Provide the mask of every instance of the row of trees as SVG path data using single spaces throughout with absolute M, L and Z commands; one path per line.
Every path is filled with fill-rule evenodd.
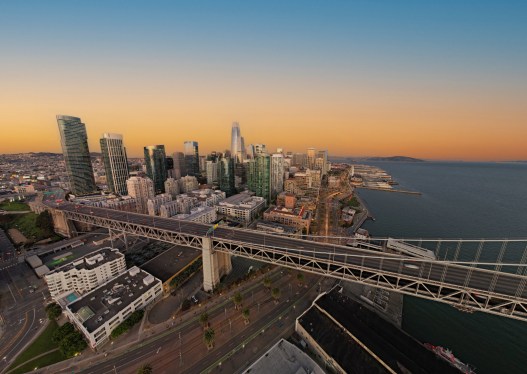
M 114 329 L 111 333 L 111 338 L 114 339 L 129 330 L 136 324 L 141 321 L 144 315 L 144 311 L 142 310 L 136 310 L 125 320 Z

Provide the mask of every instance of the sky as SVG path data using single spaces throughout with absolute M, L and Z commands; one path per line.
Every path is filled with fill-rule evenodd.
M 328 150 L 334 156 L 385 156 L 400 155 L 429 159 L 476 161 L 480 160 L 527 160 L 527 1 L 444 0 L 440 1 L 381 0 L 345 1 L 106 1 L 0 1 L 0 154 L 36 151 L 61 152 L 56 114 L 78 116 L 86 124 L 91 152 L 100 152 L 99 139 L 103 132 L 122 133 L 129 157 L 140 157 L 145 145 L 164 144 L 168 153 L 182 150 L 184 140 L 198 140 L 201 154 L 230 147 L 231 122 L 238 121 L 246 144 L 265 143 L 271 150 L 277 147 L 300 153 L 311 147 Z

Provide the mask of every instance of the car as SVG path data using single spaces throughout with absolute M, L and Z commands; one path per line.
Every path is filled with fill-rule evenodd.
M 191 301 L 195 303 L 196 305 L 198 302 L 198 300 L 195 295 L 192 295 L 191 297 Z

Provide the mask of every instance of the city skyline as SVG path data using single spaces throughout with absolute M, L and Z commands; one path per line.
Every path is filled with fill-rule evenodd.
M 438 4 L 330 3 L 319 9 L 313 2 L 300 6 L 270 2 L 255 4 L 208 2 L 200 5 L 162 3 L 156 8 L 133 2 L 125 8 L 111 1 L 103 9 L 91 4 L 1 4 L 0 9 L 0 31 L 11 38 L 0 41 L 4 57 L 0 63 L 3 89 L 0 95 L 2 138 L 0 153 L 39 151 L 60 152 L 53 116 L 59 113 L 80 116 L 87 125 L 90 150 L 98 152 L 97 138 L 107 132 L 125 134 L 130 157 L 140 157 L 144 145 L 163 143 L 169 152 L 182 151 L 181 144 L 188 139 L 197 139 L 202 153 L 230 148 L 229 129 L 234 119 L 242 125 L 246 145 L 265 142 L 270 150 L 278 147 L 301 152 L 307 147 L 328 148 L 335 156 L 407 156 L 428 159 L 465 160 L 527 160 L 524 142 L 527 107 L 523 105 L 527 84 L 525 5 L 514 1 L 503 7 L 483 0 L 475 6 L 448 1 Z

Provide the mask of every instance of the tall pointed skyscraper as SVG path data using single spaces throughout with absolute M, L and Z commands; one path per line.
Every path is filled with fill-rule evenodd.
M 66 169 L 69 179 L 71 192 L 75 195 L 85 195 L 93 193 L 97 191 L 92 167 L 90 154 L 88 146 L 86 129 L 85 124 L 81 122 L 80 118 L 62 115 L 57 115 L 57 119 L 61 140 L 61 144 L 65 161 Z
M 231 157 L 234 159 L 235 163 L 239 163 L 243 162 L 244 156 L 244 152 L 243 148 L 244 144 L 243 138 L 241 136 L 241 132 L 240 127 L 238 122 L 233 122 L 232 126 L 231 137 Z
M 100 140 L 101 152 L 105 170 L 108 189 L 113 192 L 122 195 L 128 195 L 126 182 L 129 177 L 129 172 L 127 158 L 122 135 L 118 134 L 104 133 Z

